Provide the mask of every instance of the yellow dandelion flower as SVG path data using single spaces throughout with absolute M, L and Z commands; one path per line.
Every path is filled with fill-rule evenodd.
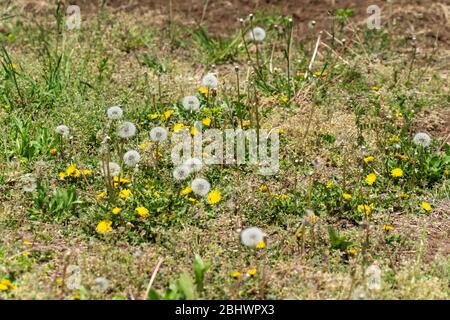
M 397 136 L 393 136 L 388 139 L 389 141 L 390 142 L 395 143 L 399 142 L 399 138 Z
M 255 248 L 258 249 L 264 249 L 266 247 L 266 243 L 263 241 L 262 241 L 258 243 Z
M 91 175 L 92 173 L 92 171 L 88 169 L 83 169 L 82 171 L 83 175 L 88 176 L 86 175 Z
M 428 213 L 430 213 L 432 211 L 432 207 L 431 207 L 430 203 L 424 201 L 422 202 L 421 203 L 421 208 Z
M 17 288 L 10 280 L 6 279 L 2 279 L 1 281 L 0 279 L 0 291 L 4 291 L 13 290 Z
M 263 185 L 259 187 L 259 191 L 264 192 L 266 192 L 268 189 L 269 188 L 265 185 Z
M 199 93 L 206 95 L 207 95 L 209 91 L 208 90 L 208 89 L 204 87 L 201 87 L 198 89 Z
M 333 182 L 330 182 L 326 184 L 326 188 L 328 189 L 332 189 L 334 184 Z
M 61 180 L 64 180 L 67 176 L 66 172 L 60 172 L 58 175 Z
M 148 118 L 152 120 L 156 119 L 160 117 L 160 115 L 156 113 L 152 113 L 154 114 L 150 114 L 149 113 Z
M 241 277 L 241 273 L 239 271 L 235 271 L 236 272 L 232 272 L 230 275 L 232 278 L 237 279 L 240 277 Z
M 144 142 L 138 145 L 138 147 L 140 150 L 144 150 L 149 148 L 150 144 L 148 141 L 144 141 Z
M 58 154 L 58 150 L 56 148 L 52 148 L 50 151 L 50 155 L 55 156 Z
M 251 276 L 255 276 L 257 274 L 257 270 L 255 269 L 250 269 L 247 271 L 247 275 L 253 277 Z
M 380 87 L 378 86 L 373 86 L 372 89 L 373 91 L 378 92 L 380 89 Z
M 286 97 L 281 97 L 280 100 L 281 103 L 286 103 L 290 100 Z
M 72 177 L 77 178 L 81 175 L 79 169 L 78 171 L 77 166 L 76 164 L 72 164 L 68 166 L 66 170 L 66 175 Z
M 189 197 L 188 200 L 189 201 L 192 203 L 198 202 L 197 201 L 195 198 Z
M 205 118 L 203 119 L 202 120 L 202 124 L 209 127 L 211 124 L 211 119 L 209 118 Z
M 284 134 L 286 131 L 283 129 L 277 129 L 277 132 L 280 134 Z
M 372 156 L 368 156 L 364 158 L 363 157 L 363 161 L 367 164 L 373 163 L 372 162 L 376 159 Z
M 289 199 L 289 196 L 285 194 L 282 194 L 278 196 L 278 199 L 282 201 L 285 200 Z
M 371 173 L 366 176 L 365 181 L 367 184 L 371 186 L 372 185 L 376 182 L 377 178 L 377 177 L 375 173 Z
M 28 241 L 23 241 L 23 244 L 27 246 L 33 245 L 32 244 L 32 243 Z
M 101 234 L 107 234 L 112 231 L 112 221 L 108 220 L 103 220 L 99 222 L 97 226 L 97 232 Z
M 352 195 L 347 193 L 344 193 L 343 195 L 343 199 L 347 201 L 351 200 L 352 199 Z
M 242 127 L 245 128 L 250 126 L 251 125 L 251 121 L 249 120 L 244 120 L 242 124 Z
M 357 254 L 357 249 L 353 248 L 351 248 L 347 250 L 347 254 L 351 255 L 353 256 Z
M 395 158 L 399 159 L 403 161 L 406 161 L 410 158 L 408 156 L 400 153 L 395 153 L 394 155 L 394 159 Z
M 112 209 L 112 213 L 115 215 L 121 214 L 119 213 L 123 210 L 120 208 L 116 207 Z
M 394 227 L 390 225 L 385 224 L 384 226 L 383 224 L 382 230 L 386 231 L 387 232 L 393 231 L 394 229 Z
M 210 191 L 207 196 L 207 202 L 212 205 L 216 204 L 220 202 L 222 198 L 220 191 L 216 189 Z
M 127 189 L 122 189 L 119 193 L 118 197 L 124 200 L 125 200 L 129 197 L 133 195 L 132 194 L 131 190 Z
M 402 199 L 408 199 L 409 197 L 409 195 L 405 193 L 402 193 L 398 196 Z
M 121 178 L 121 177 L 116 176 L 114 177 L 113 178 L 113 183 L 116 188 L 117 186 L 130 183 L 130 180 L 125 178 Z
M 190 134 L 193 136 L 197 134 L 198 132 L 198 131 L 195 127 L 191 127 L 190 130 Z
M 161 118 L 161 120 L 165 121 L 169 120 L 169 119 L 172 115 L 174 112 L 174 110 L 173 109 L 170 109 L 166 110 L 160 118 Z
M 365 213 L 366 215 L 370 215 L 372 212 L 372 205 L 362 204 L 361 204 L 357 206 L 357 211 L 361 213 Z
M 394 168 L 391 172 L 391 176 L 395 178 L 398 178 L 403 177 L 404 173 L 402 169 L 400 168 Z
M 182 190 L 181 193 L 183 195 L 187 195 L 191 193 L 192 193 L 193 190 L 192 189 L 190 186 L 188 186 Z
M 99 193 L 96 198 L 97 200 L 98 201 L 99 201 L 105 198 L 107 194 L 107 192 L 105 191 L 103 191 Z
M 303 233 L 299 231 L 295 233 L 296 238 L 298 238 L 298 239 L 303 237 Z
M 148 217 L 149 213 L 149 210 L 147 208 L 143 207 L 137 207 L 135 210 L 138 215 L 143 218 L 144 218 Z
M 185 128 L 185 125 L 182 123 L 178 123 L 174 125 L 173 129 L 174 133 L 178 133 L 181 130 Z

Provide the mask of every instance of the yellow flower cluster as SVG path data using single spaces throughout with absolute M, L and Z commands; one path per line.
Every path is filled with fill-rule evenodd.
M 97 226 L 97 232 L 101 234 L 107 234 L 111 232 L 112 230 L 112 221 L 108 220 L 103 220 L 99 222 Z
M 16 287 L 10 280 L 6 279 L 2 279 L 1 281 L 0 279 L 0 291 L 5 291 L 12 290 L 16 289 Z

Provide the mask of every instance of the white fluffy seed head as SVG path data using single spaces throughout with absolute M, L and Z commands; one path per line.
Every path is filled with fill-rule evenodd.
M 202 162 L 200 159 L 196 158 L 190 158 L 185 161 L 184 165 L 188 166 L 191 170 L 191 171 L 195 172 L 199 172 L 202 168 Z
M 241 241 L 244 245 L 252 248 L 256 247 L 259 243 L 263 241 L 265 236 L 264 232 L 260 229 L 256 227 L 249 227 L 241 232 Z
M 426 133 L 420 132 L 415 135 L 413 139 L 413 143 L 416 145 L 424 147 L 428 147 L 431 143 L 431 137 Z
M 154 127 L 150 132 L 150 139 L 155 142 L 161 142 L 166 140 L 168 135 L 166 129 L 162 127 Z
M 206 180 L 202 178 L 197 178 L 193 180 L 191 186 L 193 192 L 198 195 L 205 196 L 209 193 L 210 189 L 210 183 Z
M 175 168 L 173 172 L 173 177 L 177 180 L 184 180 L 188 178 L 191 172 L 189 168 L 187 166 L 183 165 Z
M 250 31 L 248 35 L 249 39 L 250 39 L 256 42 L 261 42 L 265 39 L 266 35 L 266 34 L 265 30 L 260 27 L 255 27 Z
M 70 130 L 66 125 L 60 125 L 55 128 L 55 132 L 65 138 L 67 138 L 69 136 Z
M 107 114 L 108 118 L 112 120 L 116 120 L 121 119 L 123 115 L 123 111 L 120 106 L 113 106 L 109 108 L 108 107 Z
M 209 73 L 203 77 L 202 82 L 203 86 L 214 89 L 215 88 L 218 86 L 218 79 L 213 74 Z
M 37 183 L 35 178 L 29 175 L 25 175 L 27 176 L 22 177 L 21 181 L 23 185 L 22 188 L 23 191 L 26 192 L 30 193 L 35 191 L 37 187 Z
M 128 139 L 133 137 L 136 133 L 136 128 L 134 124 L 130 122 L 126 121 L 124 121 L 119 125 L 118 132 L 119 137 L 124 139 Z
M 110 162 L 106 165 L 109 166 L 106 168 L 104 168 L 102 163 L 100 163 L 100 169 L 101 167 L 102 174 L 106 176 L 108 172 L 108 168 L 109 168 L 109 173 L 111 177 L 113 177 L 118 176 L 121 170 L 119 164 L 118 164 L 114 162 Z
M 197 111 L 200 107 L 200 103 L 199 99 L 195 96 L 187 96 L 183 98 L 182 104 L 185 110 L 192 111 Z
M 130 167 L 134 167 L 140 162 L 141 158 L 140 154 L 136 151 L 134 150 L 130 150 L 125 153 L 123 159 L 125 164 Z

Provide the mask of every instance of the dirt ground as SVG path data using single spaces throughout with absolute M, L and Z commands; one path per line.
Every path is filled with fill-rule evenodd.
M 171 0 L 66 0 L 64 4 L 75 4 L 80 6 L 83 14 L 94 12 L 103 5 L 110 7 L 115 11 L 132 11 L 155 10 L 168 14 L 171 6 L 173 15 L 183 22 L 190 24 L 200 22 L 204 14 L 203 22 L 211 33 L 220 34 L 233 32 L 239 25 L 239 19 L 257 10 L 268 13 L 277 13 L 292 16 L 297 26 L 297 35 L 300 39 L 307 33 L 308 23 L 314 20 L 318 29 L 330 29 L 331 20 L 329 12 L 335 9 L 350 8 L 354 10 L 356 21 L 363 23 L 368 16 L 367 9 L 368 5 L 377 5 L 381 8 L 382 23 L 386 23 L 389 13 L 387 1 L 383 0 Z M 450 48 L 450 0 L 393 0 L 392 17 L 395 25 L 402 29 L 406 34 L 415 34 L 419 43 L 430 45 L 438 43 L 441 47 Z M 16 0 L 28 11 L 32 10 L 40 11 L 54 1 L 30 0 Z

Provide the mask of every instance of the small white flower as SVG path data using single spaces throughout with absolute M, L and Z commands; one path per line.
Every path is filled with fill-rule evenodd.
M 128 151 L 124 154 L 123 159 L 125 164 L 130 167 L 134 167 L 139 163 L 141 158 L 140 154 L 136 151 L 135 150 L 132 150 Z
M 365 272 L 365 276 L 367 277 L 367 288 L 370 290 L 380 290 L 381 288 L 381 270 L 377 265 L 373 264 L 367 268 Z
M 200 107 L 200 103 L 199 99 L 195 96 L 187 96 L 183 98 L 182 104 L 185 109 L 189 111 L 195 111 L 199 109 Z
M 116 120 L 121 119 L 123 115 L 123 111 L 120 106 L 113 106 L 109 108 L 108 107 L 107 114 L 108 118 L 112 120 Z
M 192 171 L 197 172 L 199 172 L 202 168 L 202 162 L 200 159 L 196 158 L 190 158 L 186 160 L 184 164 L 189 167 Z
M 175 168 L 173 172 L 173 177 L 177 180 L 184 180 L 190 176 L 191 171 L 187 166 L 183 165 Z
M 413 139 L 413 143 L 419 146 L 426 147 L 428 147 L 431 143 L 431 137 L 426 133 L 420 132 L 415 135 Z
M 108 167 L 109 167 L 109 173 L 111 177 L 118 176 L 121 170 L 119 164 L 118 164 L 114 162 L 109 162 Z M 108 168 L 103 168 L 103 164 L 101 162 L 100 164 L 101 170 L 103 175 L 107 175 L 108 169 Z M 106 171 L 103 170 L 106 169 Z
M 204 86 L 208 88 L 213 88 L 213 89 L 217 87 L 218 85 L 218 79 L 214 75 L 210 73 L 210 74 L 205 75 L 202 80 L 203 87 Z
M 249 32 L 248 36 L 250 40 L 252 40 L 256 42 L 261 42 L 265 39 L 266 35 L 266 34 L 265 30 L 260 27 L 255 27 L 254 29 Z
M 206 180 L 202 178 L 197 178 L 193 180 L 191 186 L 193 192 L 198 195 L 205 196 L 207 195 L 210 190 L 210 183 Z
M 55 132 L 65 138 L 67 138 L 68 137 L 70 132 L 69 127 L 68 127 L 65 125 L 60 125 L 55 128 Z
M 69 265 L 66 270 L 66 277 L 67 275 L 66 284 L 67 288 L 71 290 L 76 290 L 80 289 L 81 283 L 81 268 L 76 265 Z
M 37 187 L 36 179 L 33 177 L 29 175 L 22 177 L 21 181 L 23 185 L 23 187 L 22 188 L 24 192 L 28 192 L 30 193 L 35 191 Z
M 103 277 L 99 277 L 95 279 L 95 283 L 97 287 L 100 292 L 104 292 L 108 289 L 109 285 L 109 280 Z
M 150 132 L 150 139 L 155 142 L 161 142 L 166 140 L 168 135 L 166 129 L 162 127 L 154 127 Z
M 124 139 L 132 138 L 136 133 L 136 128 L 134 124 L 130 122 L 126 121 L 124 121 L 119 125 L 118 132 L 119 137 L 123 138 Z
M 261 242 L 264 240 L 265 235 L 263 231 L 256 227 L 249 227 L 241 232 L 241 242 L 246 246 L 254 248 L 255 247 Z

